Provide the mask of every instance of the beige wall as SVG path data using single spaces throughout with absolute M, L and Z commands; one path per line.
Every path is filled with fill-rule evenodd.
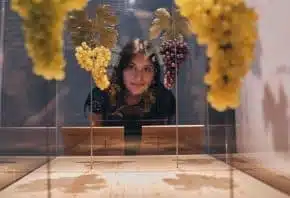
M 240 109 L 237 112 L 237 148 L 239 152 L 243 152 L 256 153 L 255 158 L 259 160 L 264 166 L 281 171 L 290 176 L 290 88 L 290 0 L 247 0 L 249 5 L 255 7 L 260 16 L 258 27 L 260 38 L 257 43 L 256 58 L 252 70 L 247 76 L 245 80 L 241 98 L 242 102 Z

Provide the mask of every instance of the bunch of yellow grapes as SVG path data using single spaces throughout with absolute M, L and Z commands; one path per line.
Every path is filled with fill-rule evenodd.
M 63 37 L 64 22 L 69 11 L 76 10 L 82 10 L 86 5 L 88 0 L 11 0 L 11 9 L 19 14 L 23 21 L 23 26 L 26 48 L 30 57 L 31 57 L 33 65 L 33 72 L 47 80 L 63 80 L 65 77 L 65 73 L 64 69 L 66 64 L 63 54 Z
M 77 60 L 81 67 L 87 71 L 92 73 L 92 76 L 95 82 L 96 86 L 103 90 L 109 87 L 110 84 L 109 79 L 107 75 L 107 68 L 111 59 L 111 51 L 107 48 L 102 46 L 98 46 L 92 49 L 85 43 L 87 42 L 83 42 L 80 47 L 76 47 L 76 51 L 75 55 Z
M 256 23 L 258 18 L 255 10 L 246 6 L 244 0 L 175 0 L 177 5 L 179 8 L 182 15 L 187 18 L 191 26 L 192 32 L 196 34 L 198 43 L 207 46 L 207 55 L 210 59 L 209 66 L 209 71 L 205 76 L 204 82 L 209 86 L 209 91 L 207 95 L 207 100 L 216 110 L 221 111 L 227 110 L 229 108 L 233 109 L 238 107 L 240 103 L 240 93 L 241 81 L 249 71 L 254 54 L 254 50 L 257 37 L 257 30 Z

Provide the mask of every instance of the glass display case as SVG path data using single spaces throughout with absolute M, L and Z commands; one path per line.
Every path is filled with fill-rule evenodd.
M 133 39 L 151 40 L 153 49 L 157 50 L 155 59 L 151 59 L 141 66 L 131 58 L 129 68 L 134 72 L 135 78 L 127 85 L 124 81 L 127 64 L 119 77 L 122 79 L 121 88 L 128 89 L 116 96 L 124 97 L 114 105 L 109 104 L 111 95 L 98 88 L 91 72 L 86 71 L 81 65 L 76 55 L 77 51 L 68 22 L 65 26 L 63 52 L 66 63 L 64 80 L 46 80 L 33 72 L 33 62 L 27 51 L 23 26 L 23 20 L 11 7 L 11 1 L 1 1 L 1 28 L 0 37 L 1 73 L 0 162 L 0 197 L 20 198 L 25 197 L 141 197 L 190 197 L 194 196 L 207 197 L 272 197 L 279 198 L 290 197 L 289 146 L 289 110 L 288 106 L 290 89 L 286 81 L 289 70 L 289 58 L 282 49 L 280 57 L 275 55 L 282 63 L 273 58 L 262 57 L 261 53 L 270 53 L 271 44 L 277 44 L 277 48 L 284 46 L 280 41 L 275 43 L 265 29 L 271 25 L 272 16 L 266 11 L 275 5 L 275 13 L 280 8 L 290 6 L 286 0 L 268 4 L 263 1 L 248 0 L 247 4 L 256 8 L 260 16 L 258 26 L 261 39 L 256 46 L 255 59 L 241 90 L 241 105 L 236 109 L 217 111 L 207 100 L 208 87 L 204 82 L 204 76 L 209 70 L 209 60 L 207 56 L 207 46 L 198 43 L 196 34 L 187 35 L 184 40 L 188 49 L 186 58 L 179 66 L 178 73 L 170 73 L 174 85 L 167 87 L 170 78 L 165 81 L 169 70 L 162 56 L 162 42 L 160 38 L 151 39 L 150 29 L 159 8 L 166 9 L 173 19 L 177 7 L 173 0 L 89 0 L 84 10 L 89 18 L 94 19 L 99 5 L 110 5 L 118 21 L 116 28 L 118 35 L 115 46 L 111 48 L 111 58 L 108 68 L 109 79 L 116 78 L 116 72 L 122 65 L 122 48 Z M 136 90 L 147 82 L 136 80 L 138 76 L 143 79 L 149 72 L 146 63 L 153 67 L 153 75 L 148 90 L 152 90 L 154 101 L 142 119 L 126 115 L 137 109 L 125 109 L 129 104 L 128 86 Z M 281 80 L 279 102 L 271 94 L 275 86 L 269 75 L 270 67 L 268 62 L 280 64 L 273 78 Z M 168 28 L 172 30 L 170 40 L 179 40 L 178 29 L 187 29 L 173 20 L 169 20 Z M 280 38 L 286 38 L 287 27 L 277 27 L 278 31 L 273 31 L 272 35 L 284 35 Z M 118 116 L 120 111 L 128 119 L 121 123 Z M 160 80 L 162 88 L 155 86 L 156 80 Z M 265 95 L 261 101 L 258 96 L 260 92 Z M 266 89 L 258 86 L 269 83 Z M 160 76 L 156 77 L 158 73 L 156 67 L 160 67 Z M 110 38 L 108 31 L 103 38 Z M 177 64 L 177 57 L 170 62 Z M 144 110 L 147 103 L 144 98 Z M 172 113 L 168 118 L 166 113 Z

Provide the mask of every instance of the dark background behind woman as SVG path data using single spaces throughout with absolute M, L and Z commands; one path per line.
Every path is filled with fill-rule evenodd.
M 87 89 L 95 87 L 90 78 L 89 74 L 80 68 L 75 59 L 74 54 L 74 49 L 71 44 L 69 35 L 66 31 L 65 38 L 65 57 L 67 61 L 67 65 L 66 69 L 67 75 L 65 80 L 61 82 L 48 82 L 32 74 L 31 67 L 31 62 L 27 56 L 23 41 L 23 36 L 20 24 L 20 18 L 8 8 L 7 2 L 6 18 L 5 41 L 5 52 L 4 67 L 2 71 L 4 75 L 2 86 L 2 122 L 3 126 L 55 126 L 57 119 L 59 125 L 72 126 L 87 126 L 90 124 L 83 115 L 83 109 L 82 105 L 87 95 Z M 205 91 L 202 78 L 206 61 L 202 48 L 196 45 L 194 37 L 189 40 L 190 55 L 187 61 L 181 68 L 177 88 L 172 90 L 177 100 L 179 123 L 184 124 L 199 124 L 203 122 L 205 106 L 204 97 Z M 159 7 L 166 7 L 170 9 L 172 1 L 167 1 L 136 1 L 134 5 L 129 5 L 129 1 L 103 1 L 91 0 L 87 8 L 92 16 L 95 10 L 95 6 L 101 3 L 110 3 L 118 10 L 118 14 L 120 21 L 118 28 L 119 32 L 119 42 L 115 50 L 120 52 L 120 48 L 129 40 L 136 38 L 146 39 L 148 35 L 148 29 L 153 17 L 152 12 Z M 24 69 L 25 77 L 29 82 L 29 86 L 23 87 L 22 92 L 18 92 L 12 99 L 5 94 L 7 89 L 6 85 L 12 80 L 11 71 L 15 73 L 20 72 Z M 35 115 L 46 114 L 39 119 L 35 119 Z M 50 102 L 52 105 L 55 100 L 54 108 L 47 106 Z M 15 98 L 19 99 L 19 103 L 15 105 Z M 27 99 L 31 105 L 23 104 Z M 21 111 L 21 112 L 10 114 L 12 112 Z M 9 87 L 10 90 L 14 89 Z
M 63 82 L 46 81 L 32 73 L 32 65 L 24 47 L 23 36 L 21 25 L 21 20 L 18 15 L 10 10 L 9 6 L 9 2 L 6 2 L 4 40 L 4 64 L 0 71 L 3 75 L 1 86 L 1 127 L 11 126 L 15 127 L 26 126 L 90 126 L 90 124 L 84 116 L 83 111 L 83 102 L 87 96 L 87 90 L 94 87 L 94 83 L 90 80 L 90 75 L 82 69 L 77 63 L 74 56 L 74 49 L 71 44 L 68 32 L 65 33 L 65 57 L 67 62 L 66 71 L 66 78 Z M 177 100 L 177 110 L 178 124 L 204 124 L 206 116 L 205 112 L 210 109 L 208 116 L 211 124 L 225 124 L 224 114 L 218 113 L 206 106 L 205 96 L 206 90 L 203 82 L 203 78 L 207 63 L 203 47 L 197 45 L 194 35 L 188 41 L 190 49 L 190 55 L 186 62 L 181 67 L 176 87 L 172 90 Z M 118 28 L 119 32 L 119 43 L 114 50 L 118 51 L 127 41 L 138 37 L 144 39 L 148 38 L 148 29 L 152 20 L 154 10 L 160 7 L 171 8 L 173 1 L 137 0 L 132 5 L 129 0 L 91 0 L 87 8 L 92 16 L 95 11 L 95 6 L 101 3 L 110 3 L 117 11 L 120 21 Z M 19 91 L 19 85 L 21 85 L 21 91 Z

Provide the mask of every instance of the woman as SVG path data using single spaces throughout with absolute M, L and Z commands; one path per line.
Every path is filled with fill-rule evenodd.
M 85 109 L 89 109 L 91 121 L 94 126 L 124 126 L 125 130 L 125 137 L 129 137 L 130 135 L 140 137 L 141 135 L 141 125 L 153 125 L 168 124 L 172 123 L 175 115 L 175 99 L 171 91 L 166 89 L 161 82 L 160 75 L 160 66 L 157 55 L 152 49 L 151 45 L 146 42 L 137 39 L 126 44 L 120 54 L 120 61 L 114 72 L 110 87 L 106 90 L 102 91 L 98 88 L 94 88 L 87 98 L 85 104 Z

